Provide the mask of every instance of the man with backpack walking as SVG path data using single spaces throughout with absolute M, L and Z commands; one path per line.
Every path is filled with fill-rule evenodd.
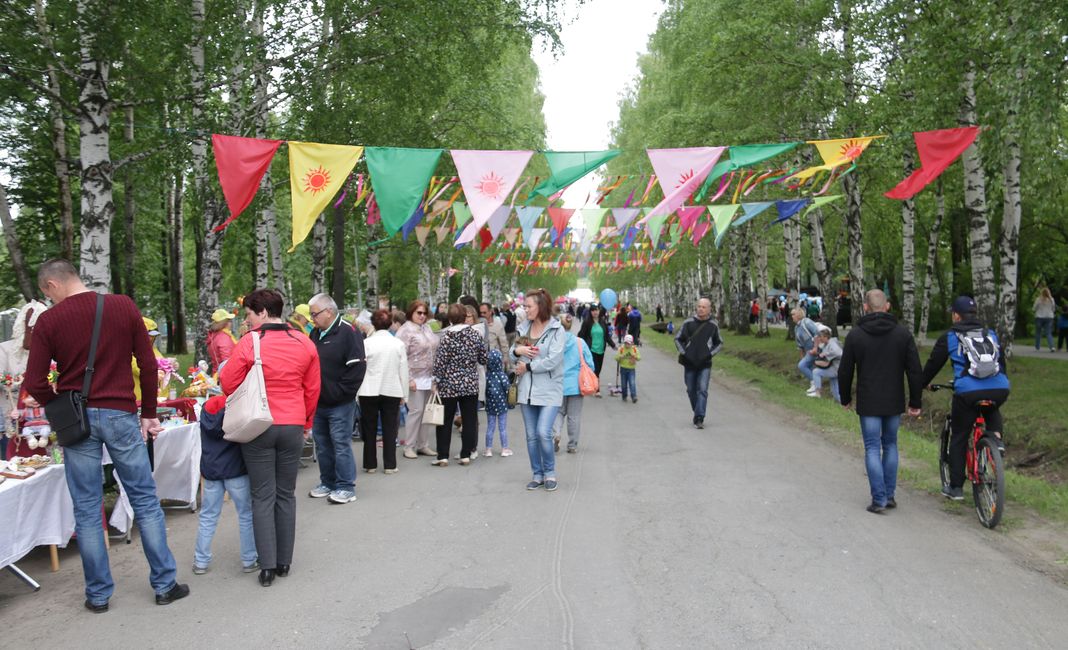
M 693 426 L 698 429 L 703 429 L 707 400 L 712 358 L 721 350 L 722 342 L 717 323 L 711 318 L 712 310 L 711 300 L 702 297 L 697 303 L 695 315 L 684 322 L 675 338 L 676 347 L 679 353 L 678 361 L 684 368 L 684 380 L 693 413 Z
M 950 486 L 943 489 L 943 495 L 952 500 L 963 500 L 963 485 L 965 478 L 965 459 L 969 433 L 980 411 L 977 405 L 980 401 L 989 401 L 994 405 L 985 409 L 986 430 L 1002 440 L 1003 423 L 999 408 L 1008 398 L 1010 385 L 1005 370 L 1004 353 L 996 334 L 984 326 L 977 318 L 977 305 L 971 297 L 961 296 L 954 300 L 952 308 L 952 327 L 937 340 L 923 371 L 922 386 L 928 386 L 948 360 L 952 362 L 954 381 L 954 395 L 951 408 L 951 436 L 949 448 Z

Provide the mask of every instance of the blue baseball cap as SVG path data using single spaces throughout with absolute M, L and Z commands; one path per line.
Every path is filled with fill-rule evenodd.
M 962 315 L 973 314 L 977 313 L 977 306 L 975 301 L 973 298 L 966 296 L 959 296 L 952 302 L 952 312 Z

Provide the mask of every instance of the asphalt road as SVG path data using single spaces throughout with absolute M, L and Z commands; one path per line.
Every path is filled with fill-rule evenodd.
M 713 383 L 707 430 L 692 429 L 679 367 L 669 357 L 647 347 L 638 371 L 639 403 L 587 398 L 580 454 L 558 456 L 559 491 L 525 491 L 529 471 L 519 413 L 510 415 L 515 457 L 480 459 L 468 467 L 432 468 L 426 459 L 402 460 L 400 474 L 359 476 L 357 502 L 339 507 L 302 496 L 317 482 L 315 465 L 300 472 L 297 551 L 291 575 L 266 590 L 240 571 L 234 512 L 225 510 L 215 542 L 216 559 L 209 574 L 195 577 L 190 570 L 197 516 L 181 511 L 168 512 L 170 544 L 179 559 L 180 579 L 192 586 L 192 596 L 167 607 L 155 606 L 139 544 L 113 546 L 110 554 L 118 588 L 106 615 L 93 615 L 82 609 L 83 583 L 75 544 L 63 551 L 61 572 L 49 574 L 42 548 L 20 564 L 41 580 L 44 589 L 33 594 L 7 573 L 0 575 L 0 618 L 11 647 L 150 647 L 495 648 L 647 648 L 818 647 L 1063 648 L 1068 638 L 1068 589 L 1024 565 L 998 532 L 983 531 L 973 516 L 948 515 L 938 497 L 901 489 L 898 510 L 882 516 L 870 514 L 862 459 L 770 412 L 748 394 Z

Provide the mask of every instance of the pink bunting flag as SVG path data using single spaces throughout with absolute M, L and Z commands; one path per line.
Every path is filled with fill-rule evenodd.
M 693 229 L 698 219 L 706 210 L 705 206 L 693 206 L 691 207 L 683 207 L 678 210 L 679 218 L 679 225 L 683 234 Z
M 670 214 L 678 209 L 702 184 L 726 147 L 698 147 L 674 149 L 648 149 L 647 153 L 654 168 L 665 198 L 638 222 L 644 224 L 652 217 Z
M 697 246 L 702 238 L 708 233 L 711 228 L 711 223 L 706 221 L 699 223 L 694 226 L 692 237 L 692 241 L 695 246 Z
M 505 201 L 515 186 L 532 155 L 533 151 L 516 151 L 452 150 L 451 152 L 472 216 L 474 228 L 466 228 L 456 243 L 463 244 L 473 240 L 479 229 L 488 222 L 493 214 Z

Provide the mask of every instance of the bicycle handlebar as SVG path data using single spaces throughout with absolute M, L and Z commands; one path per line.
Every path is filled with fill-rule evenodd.
M 953 390 L 954 386 L 953 382 L 948 384 L 930 384 L 928 387 L 929 391 L 936 392 L 943 389 Z

